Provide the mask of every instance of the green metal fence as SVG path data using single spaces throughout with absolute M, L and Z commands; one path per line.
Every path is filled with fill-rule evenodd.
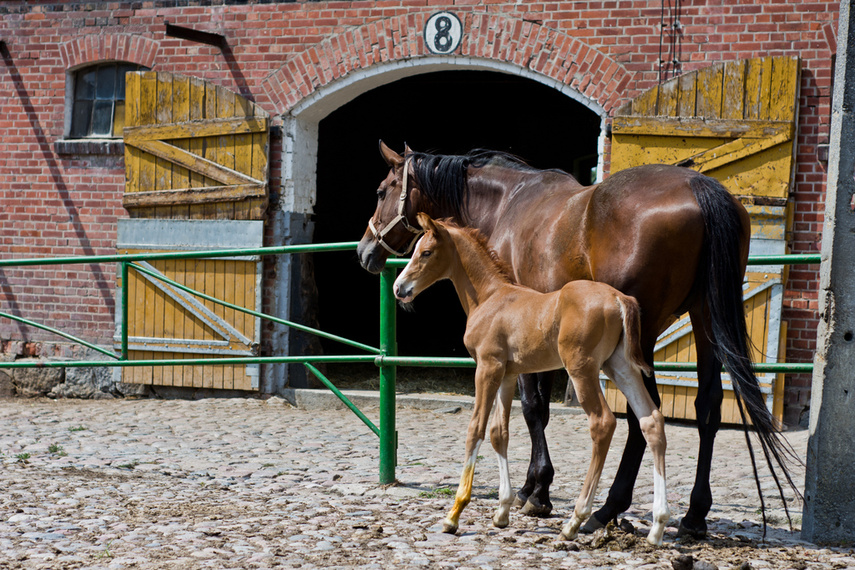
M 380 276 L 380 338 L 378 348 L 303 325 L 228 303 L 197 291 L 148 270 L 134 262 L 176 259 L 194 259 L 232 256 L 292 254 L 352 250 L 356 248 L 356 241 L 330 244 L 313 244 L 243 249 L 74 257 L 0 260 L 0 268 L 71 264 L 118 263 L 122 277 L 121 351 L 119 355 L 54 328 L 2 311 L 0 316 L 59 335 L 110 357 L 112 361 L 70 361 L 0 362 L 0 368 L 178 366 L 205 365 L 302 363 L 379 437 L 379 480 L 382 485 L 395 481 L 397 439 L 395 411 L 396 367 L 401 366 L 442 367 L 475 367 L 475 362 L 470 358 L 416 357 L 398 356 L 396 338 L 396 303 L 392 288 L 399 267 L 406 265 L 407 259 L 390 259 Z M 191 294 L 241 312 L 342 343 L 368 354 L 325 356 L 283 356 L 147 360 L 128 360 L 128 276 L 130 270 L 139 271 Z M 378 427 L 363 413 L 313 365 L 320 363 L 355 363 L 372 362 L 379 368 L 380 385 L 379 422 Z M 819 253 L 806 255 L 756 256 L 749 259 L 749 265 L 812 264 L 821 262 Z M 754 366 L 758 372 L 781 372 L 800 373 L 812 371 L 812 363 L 761 363 Z M 655 362 L 656 371 L 695 371 L 697 364 Z

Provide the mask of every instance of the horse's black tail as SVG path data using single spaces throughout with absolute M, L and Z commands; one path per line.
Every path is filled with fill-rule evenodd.
M 775 469 L 776 462 L 787 482 L 800 499 L 801 494 L 791 477 L 788 467 L 791 461 L 801 462 L 792 447 L 783 439 L 767 406 L 753 368 L 742 295 L 742 278 L 744 270 L 739 240 L 748 228 L 743 228 L 736 201 L 717 180 L 704 176 L 691 178 L 690 185 L 703 215 L 706 231 L 701 270 L 706 273 L 706 291 L 711 317 L 707 332 L 711 336 L 714 354 L 730 375 L 745 432 L 761 503 L 765 532 L 766 520 L 765 507 L 747 422 L 746 413 L 758 437 L 764 455 L 781 497 L 791 528 L 792 524 L 781 484 Z

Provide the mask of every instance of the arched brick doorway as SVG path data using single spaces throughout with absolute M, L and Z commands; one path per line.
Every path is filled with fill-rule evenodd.
M 528 94 L 509 101 L 491 113 L 501 120 L 516 122 L 529 129 L 511 134 L 513 141 L 545 141 L 542 146 L 523 149 L 494 138 L 479 142 L 458 137 L 455 146 L 447 145 L 447 137 L 424 142 L 406 132 L 398 135 L 372 134 L 370 143 L 357 145 L 367 153 L 360 163 L 367 178 L 356 184 L 353 180 L 331 182 L 332 196 L 365 191 L 368 197 L 361 211 L 355 204 L 347 208 L 347 219 L 364 226 L 373 204 L 371 195 L 384 170 L 375 150 L 378 137 L 399 148 L 405 140 L 418 149 L 449 153 L 462 152 L 474 146 L 487 146 L 518 153 L 538 166 L 574 169 L 570 162 L 549 159 L 548 149 L 571 154 L 566 145 L 581 125 L 592 121 L 595 141 L 584 150 L 584 155 L 596 154 L 598 174 L 602 172 L 605 120 L 633 76 L 610 57 L 559 31 L 498 16 L 467 16 L 464 23 L 467 40 L 456 55 L 436 56 L 427 53 L 419 35 L 424 23 L 421 14 L 413 23 L 399 16 L 369 24 L 339 37 L 335 37 L 290 58 L 280 69 L 263 81 L 266 92 L 283 117 L 282 189 L 278 205 L 271 214 L 270 233 L 273 243 L 299 243 L 332 239 L 358 240 L 364 228 L 334 238 L 321 227 L 317 238 L 314 223 L 328 201 L 318 189 L 318 168 L 327 169 L 318 159 L 323 144 L 319 136 L 322 121 L 364 94 L 370 95 L 384 86 L 410 78 L 451 71 L 488 72 L 507 75 L 521 87 L 546 90 L 563 102 L 535 120 L 521 118 L 521 110 L 545 111 L 541 96 Z M 312 292 L 315 282 L 311 260 L 283 256 L 274 267 L 276 278 L 273 312 L 284 318 L 309 323 L 318 315 Z M 331 310 L 324 327 L 338 333 L 338 323 L 369 323 L 365 339 L 376 344 L 376 311 L 369 308 L 369 321 L 354 315 L 352 310 L 341 307 Z M 313 348 L 306 346 L 301 334 L 282 329 L 271 334 L 273 352 L 297 354 Z M 288 372 L 274 365 L 264 375 L 274 391 L 288 382 L 298 387 L 305 372 L 296 365 Z M 335 292 L 359 306 L 376 305 L 376 282 L 367 298 L 359 291 Z M 392 124 L 411 125 L 420 120 L 417 111 L 399 112 L 396 118 L 375 107 L 373 115 L 392 118 Z M 542 126 L 555 126 L 557 117 L 576 117 L 560 136 L 542 137 Z M 494 92 L 481 92 L 484 103 L 472 104 L 477 112 L 497 99 Z M 377 279 L 364 273 L 355 273 L 347 283 L 349 290 L 356 281 Z M 435 100 L 438 92 L 448 96 L 448 84 L 429 88 Z M 339 265 L 357 269 L 354 255 Z M 336 218 L 332 226 L 343 226 Z M 410 336 L 403 327 L 401 336 Z
M 318 136 L 317 187 L 313 242 L 358 241 L 375 206 L 374 190 L 388 170 L 376 147 L 379 138 L 400 152 L 405 142 L 415 149 L 455 155 L 478 147 L 512 152 L 539 168 L 561 168 L 588 184 L 596 177 L 601 118 L 587 107 L 538 82 L 516 76 L 488 71 L 441 71 L 410 77 L 373 89 L 334 111 L 319 123 Z M 367 343 L 377 344 L 378 303 L 377 278 L 361 269 L 352 254 L 319 254 L 314 256 L 314 281 L 318 294 L 318 319 L 322 329 Z M 399 353 L 409 355 L 467 356 L 461 340 L 465 319 L 450 283 L 442 283 L 424 293 L 415 303 L 416 313 L 398 313 Z M 349 352 L 334 343 L 322 342 L 325 352 Z

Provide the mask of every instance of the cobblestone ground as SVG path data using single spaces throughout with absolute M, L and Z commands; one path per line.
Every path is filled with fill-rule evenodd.
M 739 430 L 722 430 L 717 441 L 710 540 L 699 542 L 678 540 L 674 526 L 685 511 L 694 475 L 697 436 L 691 425 L 667 425 L 669 502 L 674 516 L 663 548 L 646 546 L 644 539 L 652 497 L 652 465 L 647 457 L 636 490 L 634 509 L 624 516 L 637 530 L 614 529 L 573 543 L 557 540 L 560 528 L 570 509 L 587 466 L 590 441 L 583 415 L 554 416 L 547 431 L 557 472 L 554 490 L 555 517 L 534 520 L 513 511 L 509 528 L 493 529 L 489 519 L 496 502 L 497 469 L 489 445 L 483 446 L 472 504 L 465 510 L 457 536 L 440 533 L 438 524 L 453 500 L 446 489 L 457 487 L 468 413 L 399 409 L 399 485 L 383 489 L 377 485 L 377 438 L 348 411 L 300 411 L 275 398 L 267 401 L 242 399 L 186 401 L 7 400 L 0 402 L 0 568 L 319 568 L 359 566 L 363 568 L 693 568 L 713 568 L 855 568 L 855 557 L 851 548 L 822 548 L 800 541 L 798 532 L 789 532 L 780 501 L 773 496 L 771 477 L 762 477 L 772 520 L 766 540 L 761 542 L 757 496 L 743 436 Z M 511 424 L 511 471 L 513 485 L 521 485 L 530 449 L 523 419 L 515 412 Z M 600 505 L 613 476 L 625 437 L 625 423 L 621 419 L 597 499 Z M 787 435 L 797 452 L 804 453 L 808 434 L 800 430 Z M 802 507 L 791 499 L 789 503 L 798 530 Z

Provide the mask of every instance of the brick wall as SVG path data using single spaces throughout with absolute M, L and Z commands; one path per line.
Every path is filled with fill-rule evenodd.
M 799 114 L 798 161 L 794 188 L 795 214 L 790 244 L 793 252 L 819 252 L 826 167 L 817 154 L 819 146 L 827 144 L 832 70 L 838 5 L 836 1 L 796 2 L 785 0 L 686 2 L 680 13 L 679 50 L 671 55 L 668 34 L 660 47 L 661 5 L 647 1 L 505 2 L 494 0 L 448 3 L 439 1 L 399 0 L 343 2 L 159 1 L 108 2 L 44 1 L 37 3 L 10 0 L 0 5 L 0 36 L 5 42 L 0 80 L 0 243 L 3 258 L 113 253 L 117 219 L 127 215 L 121 205 L 123 167 L 121 154 L 59 154 L 55 142 L 63 138 L 66 72 L 80 65 L 106 59 L 128 61 L 161 70 L 200 76 L 251 98 L 273 114 L 287 112 L 305 96 L 351 72 L 378 63 L 428 56 L 421 35 L 427 16 L 442 9 L 452 10 L 463 19 L 465 34 L 459 55 L 510 62 L 569 85 L 609 111 L 658 82 L 660 49 L 666 59 L 677 56 L 684 72 L 722 61 L 764 55 L 800 55 L 803 65 Z M 111 344 L 115 271 L 111 265 L 83 266 L 0 271 L 0 297 L 2 307 L 105 345 Z M 818 268 L 807 266 L 791 269 L 783 317 L 789 322 L 788 355 L 794 361 L 810 361 L 816 342 Z M 165 22 L 226 35 L 228 50 L 165 36 Z M 789 420 L 795 420 L 809 397 L 809 375 L 788 378 Z M 39 341 L 54 337 L 1 320 L 0 339 Z M 277 190 L 279 165 L 273 164 L 273 192 Z

